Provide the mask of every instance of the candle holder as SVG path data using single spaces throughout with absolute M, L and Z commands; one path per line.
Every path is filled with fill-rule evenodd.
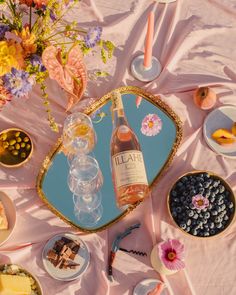
M 144 56 L 143 54 L 134 58 L 131 64 L 131 72 L 134 77 L 138 80 L 144 82 L 148 82 L 152 81 L 157 78 L 160 74 L 162 70 L 162 68 L 161 64 L 157 58 L 153 56 L 152 57 L 151 62 L 151 66 L 149 67 L 144 67 Z

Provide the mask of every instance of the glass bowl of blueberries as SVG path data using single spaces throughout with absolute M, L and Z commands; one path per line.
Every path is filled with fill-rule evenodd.
M 220 234 L 230 227 L 235 217 L 235 197 L 233 192 L 228 183 L 220 177 L 212 172 L 206 171 L 192 171 L 194 172 L 189 172 L 181 176 L 170 189 L 167 200 L 168 211 L 174 222 L 183 232 L 189 235 L 202 238 L 218 236 Z

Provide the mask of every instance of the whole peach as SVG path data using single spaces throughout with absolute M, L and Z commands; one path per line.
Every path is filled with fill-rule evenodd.
M 205 110 L 211 109 L 215 104 L 216 102 L 216 98 L 217 98 L 215 93 L 211 88 L 207 87 L 199 87 L 201 88 L 197 88 L 194 93 L 194 101 L 197 106 L 202 109 Z

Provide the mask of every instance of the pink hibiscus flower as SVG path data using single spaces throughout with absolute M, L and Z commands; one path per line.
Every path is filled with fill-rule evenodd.
M 192 204 L 194 205 L 195 209 L 201 209 L 199 210 L 207 208 L 209 205 L 209 200 L 205 197 L 200 194 L 193 196 L 192 199 Z
M 142 122 L 141 131 L 144 135 L 149 136 L 154 136 L 158 134 L 161 131 L 162 127 L 162 120 L 157 116 L 159 115 L 153 114 L 150 114 L 146 115 Z
M 163 242 L 159 244 L 158 248 L 159 252 L 159 256 L 161 261 L 167 269 L 172 270 L 178 270 L 182 269 L 186 266 L 185 265 L 183 261 L 184 257 L 184 245 L 179 242 L 178 240 L 174 239 L 167 239 L 169 240 Z

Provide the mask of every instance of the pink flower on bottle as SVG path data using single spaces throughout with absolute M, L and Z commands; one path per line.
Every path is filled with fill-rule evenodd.
M 201 209 L 199 210 L 207 208 L 209 205 L 209 200 L 205 197 L 200 194 L 193 196 L 192 199 L 192 204 L 194 205 L 195 209 Z
M 175 239 L 167 239 L 169 240 L 163 242 L 158 245 L 159 255 L 161 261 L 167 269 L 172 270 L 178 270 L 182 269 L 186 266 L 185 265 L 183 261 L 184 257 L 184 245 L 177 240 Z
M 142 122 L 141 131 L 144 135 L 149 136 L 154 136 L 158 134 L 161 131 L 162 127 L 162 120 L 159 118 L 157 114 L 149 114 L 147 115 L 146 115 Z

